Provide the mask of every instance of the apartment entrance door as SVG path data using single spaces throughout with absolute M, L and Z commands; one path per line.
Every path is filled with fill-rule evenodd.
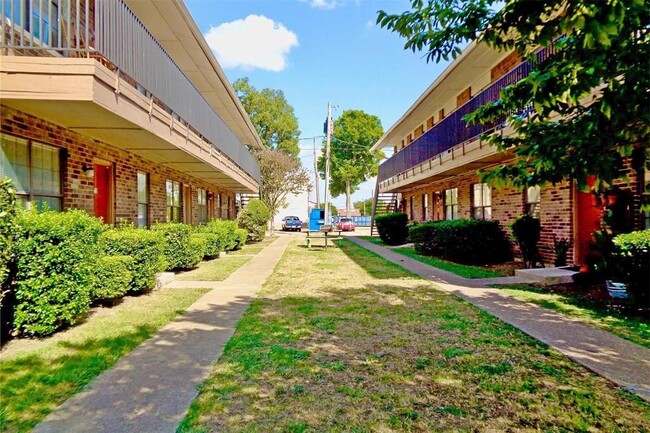
M 113 190 L 112 186 L 113 182 L 113 177 L 112 164 L 94 163 L 93 165 L 94 177 L 94 215 L 102 219 L 105 224 L 113 224 Z
M 576 233 L 575 255 L 576 263 L 585 266 L 587 263 L 587 258 L 590 253 L 590 246 L 594 240 L 593 233 L 600 229 L 600 222 L 603 216 L 603 209 L 598 205 L 596 196 L 590 192 L 586 192 L 576 191 L 576 222 L 575 235 Z M 594 183 L 591 180 L 590 186 Z

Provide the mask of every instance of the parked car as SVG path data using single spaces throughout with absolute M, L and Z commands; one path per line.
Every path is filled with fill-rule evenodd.
M 338 225 L 338 229 L 342 231 L 355 231 L 355 224 L 352 218 L 342 217 L 344 218 L 340 218 Z
M 302 223 L 300 219 L 296 216 L 287 216 L 282 219 L 282 231 L 301 231 L 302 227 Z

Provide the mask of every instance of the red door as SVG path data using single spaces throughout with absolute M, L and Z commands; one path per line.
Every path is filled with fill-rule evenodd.
M 600 223 L 603 216 L 603 212 L 602 207 L 598 205 L 596 197 L 593 193 L 577 191 L 576 198 L 576 263 L 582 265 L 587 265 L 587 258 L 590 252 L 590 245 L 594 240 L 592 234 L 600 229 Z M 593 179 L 588 184 L 593 186 Z
M 105 223 L 111 223 L 111 176 L 112 174 L 111 167 L 106 165 L 94 164 L 94 212 L 96 217 L 102 218 Z

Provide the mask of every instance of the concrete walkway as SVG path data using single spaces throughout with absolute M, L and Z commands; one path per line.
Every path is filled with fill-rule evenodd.
M 97 377 L 84 392 L 78 394 L 68 400 L 33 430 L 37 433 L 128 433 L 140 432 L 147 433 L 175 432 L 186 413 L 189 406 L 198 394 L 197 386 L 208 377 L 213 363 L 217 361 L 223 352 L 223 347 L 233 334 L 236 323 L 274 269 L 292 238 L 288 236 L 281 236 L 222 282 L 193 282 L 189 281 L 173 282 L 178 289 L 183 284 L 189 287 L 205 287 L 213 289 L 188 308 L 186 312 L 163 328 L 153 337 L 119 360 L 117 364 Z
M 496 280 L 503 285 L 505 278 L 473 280 L 461 277 L 449 272 L 435 268 L 395 252 L 389 249 L 355 237 L 349 237 L 348 239 L 419 276 L 434 282 L 443 290 L 458 296 L 563 353 L 575 361 L 644 399 L 650 402 L 650 350 L 605 331 L 593 328 L 579 321 L 538 306 L 517 299 L 498 289 L 485 287 Z

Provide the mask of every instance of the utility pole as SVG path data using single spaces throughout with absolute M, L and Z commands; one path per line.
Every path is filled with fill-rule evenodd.
M 313 150 L 314 166 L 315 184 L 316 204 L 316 208 L 319 209 L 320 207 L 320 198 L 319 181 L 319 177 L 317 165 L 316 141 L 316 136 L 312 138 L 313 142 Z
M 325 194 L 324 198 L 325 204 L 325 224 L 330 226 L 329 207 L 330 209 L 329 194 L 329 187 L 330 165 L 330 151 L 331 131 L 332 127 L 331 116 L 331 104 L 332 103 L 328 102 L 328 113 L 326 123 L 326 141 L 325 164 Z

